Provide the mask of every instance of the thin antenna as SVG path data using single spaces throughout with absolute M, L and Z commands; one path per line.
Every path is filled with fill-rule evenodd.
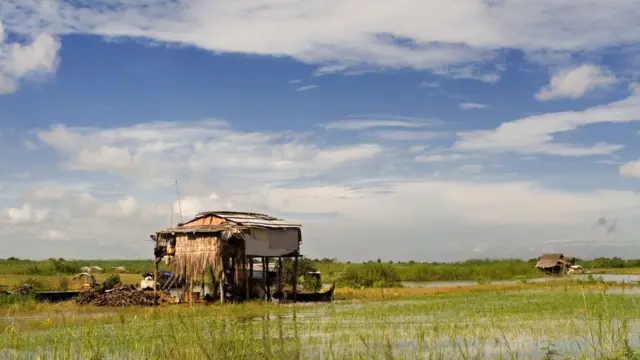
M 180 213 L 181 223 L 184 223 L 181 206 L 180 195 L 178 186 L 178 182 L 179 181 L 175 180 L 176 189 L 177 197 L 179 208 Z
M 172 229 L 173 225 L 173 219 L 175 207 L 174 205 L 176 204 L 172 204 L 172 208 L 170 212 L 171 213 L 171 217 L 170 226 Z

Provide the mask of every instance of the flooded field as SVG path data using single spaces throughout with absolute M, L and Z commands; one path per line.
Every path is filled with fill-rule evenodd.
M 628 275 L 606 274 L 576 274 L 563 277 L 546 277 L 518 280 L 499 280 L 489 282 L 492 284 L 516 284 L 524 282 L 535 283 L 568 280 L 566 279 L 587 280 L 590 278 L 601 279 L 606 282 L 627 283 L 631 283 L 640 282 L 640 275 Z M 432 282 L 404 282 L 400 283 L 405 287 L 414 288 L 436 288 L 443 287 L 466 286 L 474 286 L 482 284 L 477 281 L 434 281 Z
M 359 302 L 341 301 L 330 304 L 299 305 L 249 304 L 240 305 L 120 309 L 87 309 L 74 313 L 72 308 L 64 311 L 17 315 L 0 319 L 0 359 L 62 358 L 69 359 L 140 359 L 166 357 L 186 359 L 223 359 L 230 358 L 253 359 L 377 359 L 535 359 L 546 358 L 631 359 L 635 348 L 640 348 L 640 299 L 630 295 L 568 291 L 511 293 L 502 292 L 437 295 L 408 300 Z

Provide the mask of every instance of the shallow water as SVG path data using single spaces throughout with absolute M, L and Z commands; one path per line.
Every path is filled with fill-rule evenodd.
M 385 358 L 387 352 L 397 359 L 430 358 L 456 359 L 461 358 L 499 358 L 540 359 L 544 353 L 548 341 L 552 339 L 554 348 L 564 356 L 576 356 L 587 353 L 593 349 L 606 348 L 611 341 L 619 343 L 623 337 L 628 339 L 631 347 L 639 347 L 640 311 L 635 310 L 635 298 L 610 296 L 611 300 L 624 299 L 630 311 L 620 313 L 629 321 L 627 325 L 628 333 L 615 335 L 621 324 L 614 316 L 603 322 L 584 312 L 580 297 L 573 294 L 570 312 L 554 312 L 553 306 L 565 304 L 563 294 L 555 294 L 553 302 L 548 302 L 546 294 L 532 294 L 490 295 L 429 296 L 416 300 L 353 303 L 343 302 L 300 306 L 288 305 L 265 311 L 264 315 L 220 319 L 215 317 L 216 306 L 204 308 L 196 315 L 179 319 L 182 315 L 160 317 L 156 320 L 130 317 L 110 324 L 92 323 L 89 319 L 84 326 L 74 325 L 28 330 L 20 336 L 34 344 L 24 345 L 19 353 L 26 358 L 34 358 L 35 348 L 40 348 L 39 354 L 50 352 L 51 341 L 68 342 L 71 347 L 70 352 L 80 358 L 87 353 L 87 343 L 93 339 L 100 342 L 104 349 L 101 359 L 132 359 L 159 354 L 154 346 L 179 346 L 195 334 L 200 334 L 206 344 L 215 344 L 215 340 L 226 339 L 237 346 L 235 342 L 252 341 L 257 347 L 290 349 L 299 346 L 297 359 L 354 358 Z M 15 352 L 6 349 L 14 343 L 10 335 L 0 333 L 0 359 L 18 358 Z M 158 339 L 158 335 L 170 329 L 178 330 L 179 339 Z M 11 318 L 17 321 L 51 317 L 51 313 Z M 95 316 L 96 313 L 64 313 L 64 317 L 75 316 Z M 640 289 L 625 289 L 625 294 L 638 294 Z M 598 334 L 619 336 L 614 339 L 601 339 Z M 600 299 L 601 295 L 591 295 L 592 302 Z M 277 349 L 270 358 L 279 358 Z M 107 310 L 104 315 L 113 315 Z M 598 332 L 603 326 L 606 331 Z

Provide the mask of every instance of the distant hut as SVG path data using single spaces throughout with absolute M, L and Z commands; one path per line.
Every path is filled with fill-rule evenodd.
M 254 276 L 253 271 L 253 258 L 259 258 L 264 268 L 263 274 L 261 294 L 265 294 L 268 300 L 270 296 L 270 285 L 274 285 L 267 276 L 270 258 L 276 258 L 281 265 L 283 256 L 294 258 L 294 274 L 291 285 L 295 294 L 297 288 L 296 279 L 297 264 L 301 240 L 301 225 L 292 223 L 263 214 L 242 212 L 220 211 L 210 211 L 197 214 L 195 218 L 175 227 L 156 232 L 152 237 L 156 241 L 155 256 L 156 272 L 157 265 L 163 258 L 172 263 L 175 276 L 191 284 L 203 281 L 206 271 L 216 283 L 214 290 L 223 302 L 229 293 L 234 297 L 248 298 L 252 297 Z M 277 283 L 278 290 L 282 291 L 281 275 Z
M 562 254 L 543 254 L 535 266 L 538 269 L 548 274 L 560 274 L 565 272 L 569 267 L 575 263 L 575 259 L 572 257 L 566 257 Z

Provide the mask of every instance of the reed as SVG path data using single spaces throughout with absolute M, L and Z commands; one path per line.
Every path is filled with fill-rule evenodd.
M 390 300 L 356 303 L 348 301 L 330 304 L 277 306 L 273 304 L 257 303 L 203 306 L 171 306 L 148 309 L 87 309 L 74 313 L 72 308 L 65 304 L 45 305 L 36 304 L 34 309 L 44 316 L 3 316 L 0 322 L 0 358 L 81 359 L 138 359 L 142 358 L 221 359 L 412 359 L 418 357 L 428 359 L 519 359 L 532 358 L 565 359 L 632 359 L 636 357 L 637 338 L 632 336 L 634 326 L 640 318 L 640 312 L 634 296 L 610 294 L 587 286 L 577 285 L 565 291 L 492 291 L 438 294 L 426 294 L 407 300 Z

